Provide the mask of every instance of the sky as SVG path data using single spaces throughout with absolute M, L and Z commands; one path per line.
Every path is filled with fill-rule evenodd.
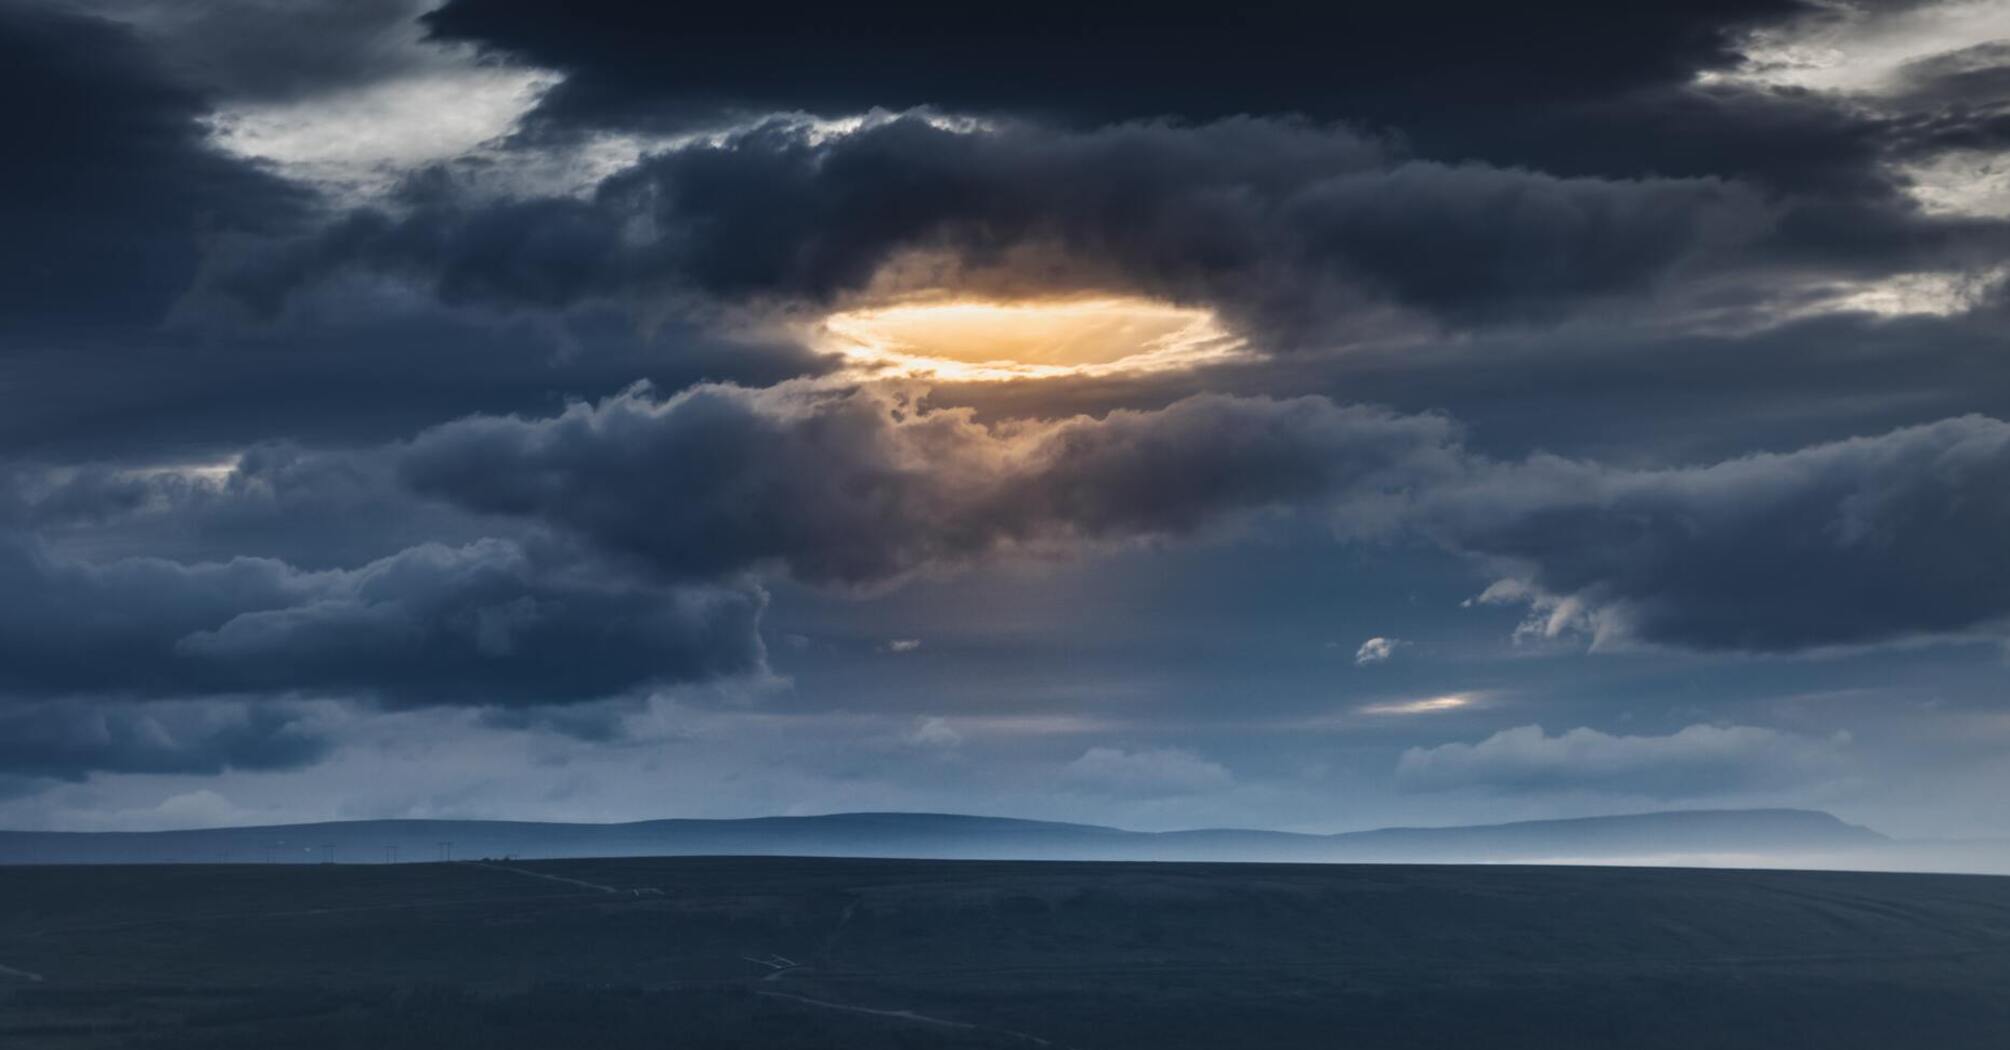
M 669 5 L 592 0 L 0 0 L 0 583 L 0 827 L 89 830 L 397 817 L 623 820 L 889 810 L 964 812 L 1160 828 L 1236 826 L 1328 831 L 1693 808 L 1811 806 L 1903 836 L 2010 836 L 2010 140 L 2010 0 L 1246 4 L 1148 12 L 1055 4 Z

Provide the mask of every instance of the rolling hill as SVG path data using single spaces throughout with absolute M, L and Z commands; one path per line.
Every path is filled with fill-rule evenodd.
M 1976 848 L 1967 862 L 1950 861 L 1926 844 L 1899 842 L 1817 810 L 1762 809 L 1679 811 L 1464 827 L 1393 828 L 1325 835 L 1242 829 L 1141 832 L 1103 826 L 949 814 L 863 813 L 719 820 L 674 819 L 608 824 L 451 820 L 381 820 L 148 832 L 0 831 L 0 863 L 323 862 L 371 863 L 481 857 L 554 858 L 625 856 L 769 855 L 979 859 L 1512 863 L 1599 863 L 1995 870 L 1990 852 Z

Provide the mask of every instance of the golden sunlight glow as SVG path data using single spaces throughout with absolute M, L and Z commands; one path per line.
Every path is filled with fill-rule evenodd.
M 823 320 L 816 342 L 853 360 L 861 369 L 952 380 L 1016 379 L 1178 369 L 1236 356 L 1243 343 L 1223 329 L 1210 311 L 1127 297 L 1025 301 L 929 300 L 835 313 Z
M 188 480 L 212 484 L 223 484 L 240 468 L 242 456 L 233 455 L 221 460 L 135 467 L 119 472 L 124 476 L 134 478 L 180 477 Z

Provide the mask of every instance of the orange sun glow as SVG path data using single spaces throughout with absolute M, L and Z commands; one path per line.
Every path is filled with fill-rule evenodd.
M 822 320 L 818 342 L 850 358 L 861 368 L 956 380 L 1007 379 L 1165 370 L 1228 358 L 1240 352 L 1242 342 L 1224 329 L 1210 311 L 1129 297 L 1001 302 L 976 300 L 924 301 L 835 313 Z

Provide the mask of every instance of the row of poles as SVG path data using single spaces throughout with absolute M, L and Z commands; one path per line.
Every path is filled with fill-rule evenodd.
M 382 847 L 383 864 L 396 864 L 400 862 L 402 846 L 395 844 L 387 844 Z M 319 851 L 321 863 L 330 864 L 335 863 L 338 846 L 333 843 L 323 843 L 314 848 Z M 436 842 L 437 861 L 446 862 L 452 861 L 454 843 L 450 841 Z M 264 862 L 270 864 L 280 863 L 279 857 L 281 850 L 286 847 L 282 844 L 270 844 L 263 847 Z

